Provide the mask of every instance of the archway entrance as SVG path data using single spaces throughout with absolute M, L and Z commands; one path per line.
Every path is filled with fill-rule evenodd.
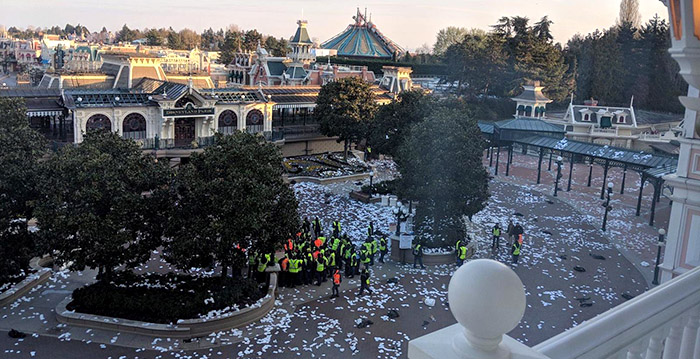
M 174 145 L 177 147 L 189 146 L 195 139 L 195 118 L 178 118 L 175 121 L 174 131 L 175 129 L 174 138 Z

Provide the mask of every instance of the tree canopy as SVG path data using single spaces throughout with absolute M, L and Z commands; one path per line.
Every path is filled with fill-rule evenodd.
M 45 153 L 45 141 L 42 135 L 30 128 L 26 116 L 26 110 L 23 99 L 0 98 L 0 147 L 4 149 L 0 154 L 0 212 L 0 284 L 12 276 L 27 268 L 28 262 L 35 254 L 35 241 L 34 234 L 28 231 L 27 223 L 33 216 L 34 206 L 39 195 L 34 185 L 39 180 L 38 161 Z
M 245 264 L 245 250 L 269 253 L 280 247 L 282 240 L 299 227 L 296 199 L 292 190 L 282 179 L 281 155 L 277 146 L 267 142 L 262 137 L 240 132 L 228 136 L 217 134 L 215 146 L 208 147 L 201 153 L 193 153 L 189 163 L 181 167 L 175 179 L 171 193 L 171 213 L 166 232 L 165 255 L 170 262 L 183 269 L 220 265 L 225 277 L 229 268 L 242 268 Z
M 339 141 L 345 141 L 345 155 L 347 155 L 348 143 L 358 143 L 368 137 L 370 131 L 370 127 L 378 107 L 370 84 L 361 79 L 354 77 L 348 77 L 326 84 L 321 88 L 314 111 L 314 116 L 320 124 L 320 129 L 323 134 L 329 136 L 338 136 Z
M 396 159 L 401 175 L 399 182 L 399 188 L 403 198 L 421 202 L 417 209 L 419 235 L 428 245 L 435 246 L 453 245 L 457 240 L 465 238 L 464 216 L 469 217 L 483 209 L 489 197 L 488 190 L 488 174 L 482 163 L 484 141 L 475 120 L 466 114 L 461 104 L 453 102 L 442 105 L 427 119 L 411 126 L 409 134 L 399 148 L 399 155 Z
M 86 267 L 96 267 L 108 279 L 114 269 L 120 266 L 133 267 L 143 263 L 150 258 L 151 251 L 159 246 L 164 222 L 166 190 L 169 177 L 167 162 L 156 162 L 152 156 L 143 154 L 138 145 L 132 140 L 122 138 L 114 132 L 98 131 L 87 133 L 80 146 L 66 146 L 43 164 L 44 178 L 41 184 L 41 197 L 37 204 L 36 213 L 43 250 L 52 252 L 56 262 L 60 264 L 71 262 L 71 269 L 80 270 Z

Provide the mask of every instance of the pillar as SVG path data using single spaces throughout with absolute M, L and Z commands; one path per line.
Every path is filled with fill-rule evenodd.
M 548 169 L 546 170 L 551 171 L 552 159 L 553 154 L 553 150 L 550 149 L 549 152 L 549 158 Z
M 496 164 L 495 171 L 495 176 L 498 176 L 499 165 L 500 153 L 500 144 L 497 148 Z
M 540 184 L 541 176 L 541 170 L 542 162 L 544 154 L 544 148 L 540 147 L 539 152 L 538 166 L 537 179 L 537 184 Z
M 606 160 L 604 166 L 604 175 L 602 187 L 601 192 L 600 199 L 604 199 L 604 196 L 606 188 L 607 177 L 609 166 L 609 162 L 610 161 Z
M 655 217 L 655 214 L 656 204 L 660 195 L 660 180 L 656 180 L 654 184 L 654 193 L 653 193 L 651 209 L 649 224 L 651 226 L 653 226 Z
M 493 147 L 490 143 L 489 146 L 489 151 L 490 149 L 489 158 L 489 167 L 492 167 L 493 165 Z
M 638 198 L 636 210 L 636 216 L 640 216 L 641 204 L 643 194 L 643 190 L 646 179 L 646 175 L 643 173 L 642 172 L 641 182 Z
M 570 153 L 570 168 L 568 181 L 567 188 L 567 192 L 571 190 L 572 179 L 572 175 L 574 170 L 574 154 L 572 153 Z
M 591 187 L 592 174 L 592 170 L 594 162 L 594 158 L 592 156 L 590 159 L 589 170 L 589 172 L 587 184 L 587 187 Z
M 627 170 L 627 166 L 625 163 L 623 170 L 623 175 L 620 192 L 621 195 L 624 194 L 625 183 Z
M 512 159 L 512 155 L 513 149 L 512 145 L 508 147 L 507 157 L 506 176 L 509 176 L 509 170 Z

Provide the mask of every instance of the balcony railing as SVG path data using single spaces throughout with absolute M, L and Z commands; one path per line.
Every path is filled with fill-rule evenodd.
M 700 344 L 696 348 L 700 313 L 700 267 L 672 280 L 571 329 L 535 346 L 534 349 L 552 358 L 661 358 L 663 352 L 663 358 L 698 358 L 700 354 Z
M 184 144 L 176 144 L 174 139 L 158 139 L 158 146 L 156 146 L 156 139 L 152 138 L 141 139 L 137 140 L 136 139 L 137 143 L 141 144 L 141 148 L 145 150 L 149 150 L 176 149 L 193 149 L 205 147 L 210 146 L 214 144 L 215 136 L 208 136 L 206 137 L 198 137 L 192 141 Z
M 470 262 L 459 268 L 451 279 L 448 294 L 451 310 L 459 323 L 413 340 L 409 344 L 408 359 L 484 359 L 488 358 L 595 359 L 607 358 L 624 359 L 685 359 L 700 358 L 700 341 L 699 337 L 700 313 L 700 267 L 694 269 L 599 315 L 532 348 L 504 335 L 519 323 L 526 306 L 525 296 L 522 292 L 522 283 L 510 269 L 496 262 L 482 259 Z M 503 305 L 504 295 L 509 295 L 507 305 Z M 480 279 L 498 277 L 499 281 Z M 509 286 L 497 284 L 508 280 Z

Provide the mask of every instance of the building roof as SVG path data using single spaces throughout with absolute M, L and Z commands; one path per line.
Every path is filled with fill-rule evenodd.
M 539 132 L 566 133 L 565 129 L 561 126 L 548 123 L 540 119 L 525 117 L 514 117 L 516 118 L 495 122 L 493 125 L 495 129 L 502 130 L 526 131 Z
M 542 103 L 542 102 L 546 103 L 550 103 L 553 101 L 548 98 L 541 92 L 543 88 L 538 84 L 533 85 L 525 85 L 524 90 L 521 94 L 514 98 L 511 98 L 515 101 L 535 102 Z
M 297 22 L 299 25 L 294 36 L 293 37 L 290 42 L 291 43 L 313 44 L 306 28 L 306 21 L 301 20 Z
M 493 123 L 479 122 L 478 121 L 478 125 L 482 133 L 489 134 L 493 134 L 494 132 L 494 127 Z
M 660 152 L 665 153 L 669 155 L 673 155 L 678 156 L 680 152 L 680 144 L 676 141 L 672 141 L 668 143 L 654 143 L 650 145 L 651 148 Z
M 356 20 L 354 24 L 350 24 L 345 30 L 332 38 L 321 44 L 321 48 L 326 49 L 336 49 L 338 56 L 378 58 L 392 58 L 394 53 L 404 54 L 405 50 L 381 33 L 371 21 L 367 21 L 358 8 L 357 15 L 353 18 Z
M 572 140 L 566 139 L 560 139 L 544 136 L 531 136 L 521 139 L 515 140 L 514 142 L 545 148 L 553 150 L 567 152 L 583 156 L 587 156 L 633 166 L 644 168 L 670 167 L 677 166 L 677 159 L 667 156 L 640 151 L 634 151 L 629 149 Z
M 28 88 L 18 87 L 13 88 L 0 89 L 0 97 L 22 97 L 26 98 L 31 97 L 60 97 L 62 92 L 58 89 L 51 89 L 35 87 Z
M 684 116 L 683 114 L 665 113 L 656 112 L 641 110 L 636 110 L 636 119 L 638 125 L 648 125 L 666 123 L 679 122 L 683 120 Z
M 632 108 L 622 107 L 596 106 L 588 105 L 571 105 L 569 110 L 574 124 L 595 124 L 600 122 L 600 119 L 604 116 L 616 118 L 611 120 L 612 126 L 635 126 L 635 116 Z M 618 122 L 617 119 L 620 115 L 624 115 L 624 122 Z M 585 115 L 589 114 L 589 121 L 584 121 Z
M 286 65 L 283 62 L 279 61 L 267 61 L 267 66 L 270 72 L 270 76 L 280 76 L 284 73 L 286 69 Z

